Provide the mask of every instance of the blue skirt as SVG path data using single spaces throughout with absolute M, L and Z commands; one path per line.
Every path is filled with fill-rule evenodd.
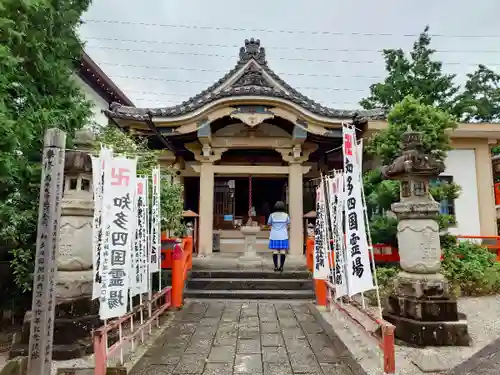
M 285 240 L 270 240 L 269 243 L 269 249 L 276 250 L 288 250 L 289 248 L 289 240 L 287 239 Z

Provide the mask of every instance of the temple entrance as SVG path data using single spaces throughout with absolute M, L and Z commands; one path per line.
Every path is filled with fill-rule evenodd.
M 287 202 L 287 177 L 252 177 L 251 185 L 252 193 L 251 203 L 249 187 L 250 185 L 249 177 L 215 177 L 214 202 L 214 229 L 237 229 L 248 220 L 249 203 L 255 210 L 255 216 L 252 218 L 257 221 L 261 225 L 265 225 L 274 205 L 278 201 L 282 201 Z

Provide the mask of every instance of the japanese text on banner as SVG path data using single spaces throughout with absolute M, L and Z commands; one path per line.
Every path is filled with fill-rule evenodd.
M 334 240 L 334 254 L 335 266 L 333 270 L 333 283 L 335 286 L 335 297 L 339 298 L 348 294 L 345 267 L 345 241 L 343 229 L 343 176 L 338 174 L 328 180 L 329 184 L 330 200 L 330 211 L 333 218 L 333 225 L 332 232 Z
M 127 311 L 127 300 L 130 280 L 131 262 L 131 242 L 134 231 L 135 222 L 133 200 L 136 183 L 136 174 L 137 160 L 120 157 L 115 157 L 105 167 L 105 178 L 103 198 L 104 213 L 103 218 L 103 224 L 105 240 L 102 255 L 101 288 L 100 309 L 99 314 L 101 319 L 110 319 L 124 315 Z
M 150 264 L 150 273 L 158 272 L 160 269 L 161 238 L 160 229 L 160 168 L 154 168 L 152 174 L 152 205 L 150 239 L 151 243 Z
M 148 292 L 149 267 L 146 237 L 146 204 L 147 178 L 143 177 L 137 177 L 136 204 L 136 217 L 137 221 L 135 233 L 134 250 L 134 278 L 133 295 L 142 294 Z
M 327 230 L 326 226 L 324 186 L 322 180 L 320 185 L 316 190 L 316 213 L 315 236 L 314 252 L 313 277 L 317 279 L 327 280 L 330 272 L 329 267 L 327 247 L 329 246 L 326 242 L 326 235 L 325 231 Z
M 344 183 L 345 207 L 346 257 L 346 267 L 349 296 L 351 296 L 374 288 L 372 273 L 370 265 L 369 252 L 365 226 L 361 185 L 362 182 L 359 161 L 357 154 L 357 148 L 355 130 L 344 125 L 343 130 Z
M 102 238 L 102 204 L 104 181 L 104 165 L 112 156 L 112 150 L 104 148 L 102 148 L 99 153 L 99 157 L 95 157 L 91 156 L 93 185 L 94 209 L 92 239 L 93 280 L 93 286 L 92 299 L 99 298 L 100 294 L 101 277 L 100 273 L 101 263 L 100 259 L 102 251 L 102 247 L 103 243 Z

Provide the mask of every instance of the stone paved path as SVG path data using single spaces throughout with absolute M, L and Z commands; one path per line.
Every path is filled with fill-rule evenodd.
M 236 375 L 291 375 L 295 374 L 308 375 L 354 375 L 343 359 L 340 349 L 329 339 L 310 312 L 307 303 L 258 302 L 191 301 L 185 308 L 176 314 L 173 324 L 132 370 L 131 375 L 168 375 L 173 374 Z

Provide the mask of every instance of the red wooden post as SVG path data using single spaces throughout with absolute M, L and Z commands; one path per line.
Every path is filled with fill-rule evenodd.
M 325 280 L 314 279 L 316 299 L 316 304 L 320 306 L 326 306 L 328 305 L 327 296 L 328 290 L 327 285 Z
M 394 335 L 394 331 L 395 327 L 390 324 L 385 324 L 381 326 L 382 330 L 382 341 L 384 361 L 384 373 L 389 374 L 395 374 L 395 356 Z
M 99 332 L 94 332 L 93 338 L 94 342 L 94 350 L 95 366 L 95 370 L 94 375 L 106 375 L 107 368 L 106 359 L 106 348 L 103 335 Z
M 182 306 L 183 300 L 184 276 L 183 251 L 180 245 L 176 243 L 173 250 L 172 255 L 172 306 L 175 308 L 179 308 Z

